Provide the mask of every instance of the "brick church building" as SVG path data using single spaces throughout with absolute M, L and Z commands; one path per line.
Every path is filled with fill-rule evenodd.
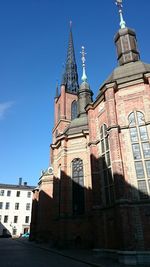
M 150 65 L 141 61 L 137 45 L 136 34 L 134 30 L 127 27 L 123 19 L 121 1 L 117 1 L 120 17 L 120 27 L 114 39 L 117 50 L 118 65 L 100 87 L 99 92 L 93 102 L 93 94 L 87 80 L 85 65 L 85 54 L 84 47 L 82 47 L 82 64 L 83 68 L 82 83 L 78 85 L 78 77 L 72 32 L 70 27 L 69 42 L 65 70 L 60 88 L 56 88 L 56 95 L 54 103 L 55 115 L 50 156 L 51 164 L 47 170 L 42 172 L 37 188 L 34 190 L 30 239 L 49 241 L 53 246 L 62 247 L 98 248 L 102 254 L 111 254 L 126 264 L 148 262 L 150 258 L 150 133 Z

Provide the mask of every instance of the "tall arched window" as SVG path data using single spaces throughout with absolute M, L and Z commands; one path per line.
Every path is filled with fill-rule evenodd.
M 83 166 L 83 161 L 79 158 L 77 158 L 72 161 L 72 200 L 73 214 L 77 215 L 85 213 L 84 212 L 84 183 Z
M 149 192 L 150 194 L 150 145 L 149 138 L 146 125 L 145 126 L 145 121 L 143 113 L 138 111 L 135 111 L 130 114 L 128 118 L 129 120 L 129 124 L 130 136 L 132 148 L 135 167 L 138 186 L 140 199 L 143 199 L 148 198 Z
M 71 120 L 75 119 L 76 117 L 77 119 L 77 101 L 73 101 L 71 105 Z
M 60 119 L 60 104 L 58 104 L 58 122 Z
M 110 156 L 109 143 L 107 130 L 107 126 L 104 124 L 103 124 L 100 129 L 100 139 L 101 149 L 102 167 L 103 175 L 104 179 L 104 183 L 105 199 L 106 204 L 110 204 L 114 202 L 114 183 L 111 170 L 111 163 Z

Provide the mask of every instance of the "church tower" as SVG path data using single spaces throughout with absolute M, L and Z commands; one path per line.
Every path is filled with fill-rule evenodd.
M 58 136 L 62 134 L 67 126 L 68 126 L 71 120 L 77 117 L 77 93 L 79 88 L 78 81 L 77 65 L 76 64 L 74 48 L 72 31 L 71 24 L 70 26 L 69 41 L 68 46 L 67 57 L 65 66 L 65 70 L 63 74 L 62 81 L 60 88 L 60 93 L 59 91 L 58 84 L 56 88 L 55 107 L 55 119 L 53 133 L 53 142 L 55 142 Z

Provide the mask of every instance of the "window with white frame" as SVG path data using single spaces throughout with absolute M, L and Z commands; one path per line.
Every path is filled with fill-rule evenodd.
M 31 192 L 27 192 L 27 197 L 30 198 L 31 196 Z
M 19 203 L 15 203 L 15 210 L 19 210 Z
M 146 127 L 144 115 L 141 111 L 135 111 L 130 114 L 128 118 L 129 120 L 129 126 L 130 136 L 132 148 L 133 156 L 135 167 L 137 181 L 140 199 L 146 199 L 149 197 L 150 189 L 150 142 L 147 130 L 147 125 Z
M 9 209 L 10 205 L 10 203 L 8 202 L 6 202 L 5 209 Z
M 4 223 L 7 223 L 8 221 L 8 215 L 5 215 L 4 218 Z
M 9 189 L 7 192 L 7 196 L 11 196 L 11 191 Z
M 4 189 L 0 190 L 0 196 L 4 196 L 4 190 L 2 190 Z
M 30 210 L 30 203 L 26 203 L 26 210 Z
M 29 216 L 26 216 L 25 219 L 25 223 L 29 223 Z
M 18 221 L 18 216 L 14 216 L 14 223 L 17 223 Z

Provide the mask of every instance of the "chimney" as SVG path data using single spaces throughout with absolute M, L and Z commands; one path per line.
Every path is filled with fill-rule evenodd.
M 19 186 L 23 185 L 22 184 L 22 178 L 20 176 L 19 181 Z
M 24 182 L 24 186 L 27 186 L 27 182 Z

